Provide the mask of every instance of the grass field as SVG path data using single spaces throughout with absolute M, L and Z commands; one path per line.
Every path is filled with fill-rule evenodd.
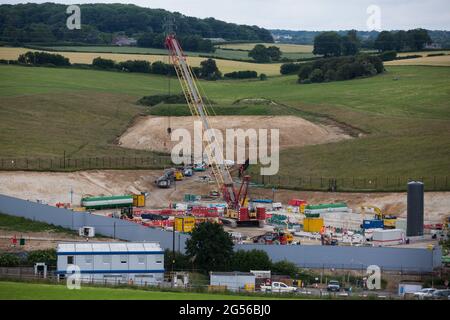
M 167 63 L 169 62 L 167 53 L 163 54 L 150 54 L 112 53 L 80 52 L 67 52 L 51 51 L 54 53 L 58 53 L 70 59 L 70 63 L 76 63 L 91 64 L 93 59 L 97 57 L 101 57 L 107 59 L 111 59 L 118 62 L 129 60 L 143 60 L 151 62 L 160 61 Z M 221 72 L 225 73 L 242 70 L 251 70 L 269 75 L 279 75 L 281 63 L 267 64 L 262 64 L 238 61 L 216 59 L 216 62 Z M 40 51 L 24 48 L 20 48 L 0 47 L 0 59 L 16 60 L 20 54 L 26 53 L 28 51 Z M 195 56 L 191 56 L 187 59 L 192 66 L 200 66 L 198 65 L 207 58 Z M 244 53 L 237 53 L 240 55 L 246 55 L 245 51 Z M 231 54 L 234 52 L 231 51 L 226 54 Z
M 216 102 L 220 114 L 297 114 L 312 120 L 321 121 L 327 117 L 344 124 L 353 126 L 365 133 L 364 137 L 331 144 L 312 146 L 284 151 L 281 155 L 281 174 L 324 176 L 357 176 L 366 177 L 374 175 L 392 176 L 448 175 L 450 157 L 450 67 L 402 66 L 388 66 L 385 74 L 370 78 L 320 84 L 298 85 L 295 76 L 276 77 L 266 80 L 200 82 L 209 97 Z M 0 66 L 0 128 L 1 154 L 9 156 L 38 156 L 61 155 L 64 149 L 72 155 L 105 155 L 144 152 L 125 150 L 114 145 L 114 140 L 126 127 L 132 117 L 149 109 L 132 104 L 141 96 L 167 92 L 167 78 L 153 75 L 132 74 L 86 70 L 25 67 L 16 66 Z M 232 104 L 236 99 L 262 97 L 280 102 L 285 106 L 248 105 L 240 107 Z M 182 106 L 158 106 L 153 113 L 175 115 L 179 112 L 184 112 Z M 171 82 L 171 92 L 179 91 L 178 81 L 174 78 Z
M 82 286 L 80 290 L 70 290 L 64 285 L 56 285 L 16 282 L 12 282 L 0 281 L 0 300 L 235 300 L 268 299 L 263 297 L 253 298 L 249 296 L 217 294 L 196 293 L 174 292 L 164 292 L 140 290 L 112 288 L 103 288 Z
M 0 212 L 0 230 L 12 231 L 23 232 L 53 232 L 74 234 L 74 231 L 62 227 L 56 226 L 41 222 L 33 221 L 29 219 L 2 214 Z

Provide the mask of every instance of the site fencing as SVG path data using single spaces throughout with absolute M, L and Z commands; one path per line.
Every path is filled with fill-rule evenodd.
M 172 272 L 166 272 L 164 282 L 156 284 L 134 282 L 133 280 L 119 279 L 112 280 L 110 279 L 82 279 L 80 285 L 80 291 L 85 287 L 118 288 L 139 289 L 149 291 L 196 293 L 223 294 L 242 295 L 258 297 L 271 296 L 302 297 L 325 297 L 330 296 L 343 298 L 348 297 L 367 297 L 368 295 L 377 296 L 380 298 L 399 299 L 398 295 L 392 291 L 381 290 L 374 292 L 368 292 L 362 279 L 368 274 L 364 273 L 349 275 L 347 280 L 341 280 L 342 289 L 338 292 L 327 292 L 326 285 L 330 279 L 337 279 L 324 273 L 317 275 L 317 281 L 314 283 L 300 280 L 299 285 L 295 284 L 296 280 L 283 276 L 276 276 L 271 281 L 279 281 L 298 288 L 295 292 L 288 293 L 284 293 L 268 291 L 263 292 L 258 286 L 251 288 L 240 287 L 241 283 L 237 283 L 233 290 L 226 286 L 216 285 L 211 285 L 208 278 L 197 279 L 199 275 L 188 271 L 177 271 L 189 274 L 189 283 L 184 284 L 172 282 Z M 33 267 L 0 267 L 0 281 L 11 281 L 27 283 L 48 284 L 59 285 L 63 286 L 67 284 L 68 280 L 63 277 L 59 279 L 54 271 L 57 267 L 49 267 L 45 276 L 42 272 L 35 273 Z M 69 279 L 69 284 L 73 281 Z
M 352 192 L 401 192 L 407 190 L 407 183 L 414 180 L 423 182 L 425 186 L 425 191 L 450 191 L 450 176 L 389 176 L 357 177 L 353 176 L 345 177 L 329 177 L 295 176 L 282 175 L 266 176 L 250 173 L 254 184 L 269 188 L 274 188 L 298 190 Z M 155 155 L 147 157 L 103 157 L 69 158 L 64 157 L 56 158 L 0 158 L 0 171 L 15 171 L 19 170 L 32 171 L 71 171 L 100 169 L 163 169 L 169 167 L 174 166 L 169 155 Z
M 41 171 L 74 171 L 81 170 L 104 169 L 158 169 L 173 165 L 172 164 L 170 156 L 159 155 L 155 155 L 150 157 L 98 157 L 76 158 L 4 158 L 0 159 L 0 170 L 7 170 L 14 171 L 18 170 Z
M 411 181 L 420 181 L 424 183 L 425 187 L 425 191 L 450 191 L 450 176 L 422 176 L 414 177 L 398 176 L 396 177 L 392 176 L 384 177 L 380 176 L 372 177 L 340 177 L 342 178 L 328 177 L 296 176 L 284 176 L 280 175 L 270 176 L 252 175 L 252 182 L 258 185 L 270 188 L 274 188 L 300 190 L 346 192 L 402 192 L 407 190 L 407 183 Z

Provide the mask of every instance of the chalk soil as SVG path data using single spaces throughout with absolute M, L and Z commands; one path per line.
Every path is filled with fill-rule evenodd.
M 215 116 L 210 118 L 210 124 L 212 128 L 219 129 L 224 133 L 226 129 L 236 129 L 240 128 L 244 130 L 249 128 L 256 129 L 280 129 L 280 149 L 335 142 L 351 138 L 347 134 L 343 133 L 338 127 L 315 124 L 299 117 L 291 116 Z M 139 119 L 120 137 L 119 144 L 123 147 L 135 149 L 148 150 L 163 152 L 171 152 L 172 148 L 177 142 L 170 142 L 170 136 L 167 131 L 169 127 L 173 130 L 180 128 L 186 129 L 191 133 L 191 137 L 194 137 L 193 133 L 194 127 L 192 117 L 168 117 L 146 116 Z
M 163 208 L 176 201 L 182 201 L 185 193 L 190 193 L 203 195 L 216 188 L 214 183 L 201 181 L 200 176 L 205 174 L 197 174 L 176 184 L 176 188 L 162 189 L 155 187 L 154 180 L 161 175 L 162 170 L 94 170 L 69 173 L 26 172 L 0 172 L 0 194 L 36 201 L 38 199 L 52 205 L 58 202 L 70 203 L 72 189 L 73 193 L 72 201 L 74 206 L 79 206 L 81 197 L 91 195 L 116 195 L 146 191 L 150 193 L 147 199 L 147 206 L 153 208 Z M 401 217 L 406 217 L 406 193 L 338 193 L 282 190 L 275 190 L 275 200 L 286 204 L 289 199 L 296 198 L 304 199 L 313 204 L 345 201 L 354 212 L 358 212 L 361 205 L 375 205 L 390 213 L 397 214 Z M 450 192 L 425 192 L 425 222 L 430 223 L 439 223 L 445 215 L 450 215 Z M 272 189 L 251 188 L 249 194 L 251 198 L 267 198 L 272 199 Z

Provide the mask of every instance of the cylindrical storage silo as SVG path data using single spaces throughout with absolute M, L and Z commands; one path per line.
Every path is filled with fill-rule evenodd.
M 408 183 L 407 206 L 407 237 L 416 236 L 423 236 L 424 214 L 424 184 L 421 182 L 412 181 Z

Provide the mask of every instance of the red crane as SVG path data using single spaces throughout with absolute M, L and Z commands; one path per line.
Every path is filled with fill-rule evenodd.
M 191 113 L 201 121 L 203 126 L 203 130 L 212 129 L 208 118 L 211 111 L 211 107 L 205 103 L 199 89 L 196 78 L 179 43 L 174 34 L 170 34 L 166 37 L 165 44 L 169 51 L 170 60 L 174 67 Z M 248 191 L 250 176 L 244 176 L 238 192 L 235 189 L 231 174 L 225 165 L 223 155 L 214 153 L 209 148 L 211 142 L 216 141 L 213 134 L 209 136 L 209 141 L 203 141 L 207 156 L 212 169 L 213 175 L 220 191 L 229 208 L 233 209 L 238 211 L 244 204 Z

